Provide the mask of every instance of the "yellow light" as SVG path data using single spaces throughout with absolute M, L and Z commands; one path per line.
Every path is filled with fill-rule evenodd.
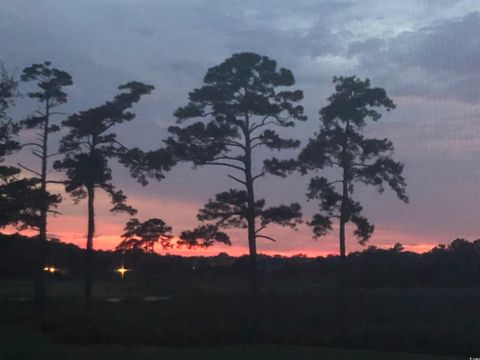
M 47 272 L 54 273 L 58 270 L 53 266 L 45 266 L 43 270 Z
M 124 274 L 130 270 L 126 268 L 122 265 L 120 268 L 116 269 L 116 272 L 118 272 L 123 280 L 124 277 L 126 275 Z

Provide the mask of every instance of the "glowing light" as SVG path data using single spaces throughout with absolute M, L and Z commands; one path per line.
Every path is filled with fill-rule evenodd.
M 45 266 L 43 270 L 47 272 L 54 273 L 58 271 L 58 269 L 53 266 Z
M 116 272 L 120 274 L 121 278 L 123 279 L 126 273 L 127 272 L 131 270 L 126 268 L 122 265 L 121 267 L 115 270 Z

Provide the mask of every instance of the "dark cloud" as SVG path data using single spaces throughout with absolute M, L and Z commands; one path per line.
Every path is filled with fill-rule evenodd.
M 397 95 L 416 95 L 431 98 L 452 98 L 470 102 L 477 102 L 480 98 L 478 83 L 480 79 L 480 39 L 478 35 L 480 28 L 480 17 L 477 12 L 473 12 L 460 19 L 437 22 L 427 27 L 414 31 L 403 32 L 394 38 L 388 39 L 373 38 L 352 43 L 349 47 L 348 56 L 359 58 L 359 69 L 363 72 L 384 80 Z

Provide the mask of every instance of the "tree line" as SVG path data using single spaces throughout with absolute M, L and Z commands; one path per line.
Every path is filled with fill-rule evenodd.
M 168 136 L 157 149 L 148 151 L 135 147 L 127 147 L 118 140 L 116 130 L 120 125 L 135 120 L 134 105 L 154 90 L 154 86 L 135 81 L 119 85 L 118 94 L 103 104 L 65 116 L 60 109 L 68 101 L 67 88 L 73 84 L 71 75 L 47 62 L 26 67 L 21 74 L 21 82 L 32 84 L 35 90 L 26 94 L 40 107 L 34 114 L 18 122 L 7 114 L 19 93 L 17 81 L 3 68 L 0 86 L 0 226 L 14 225 L 20 228 L 31 227 L 38 231 L 38 250 L 36 254 L 35 299 L 36 314 L 43 314 L 45 305 L 45 274 L 48 214 L 54 213 L 62 197 L 49 191 L 48 183 L 61 183 L 76 202 L 86 199 L 88 219 L 85 259 L 85 313 L 90 311 L 92 284 L 93 243 L 95 231 L 95 198 L 97 191 L 104 191 L 110 196 L 113 212 L 125 212 L 132 216 L 137 212 L 127 201 L 127 196 L 114 185 L 111 166 L 114 161 L 123 165 L 143 187 L 153 179 L 160 182 L 175 165 L 190 162 L 194 168 L 201 166 L 218 166 L 224 168 L 228 177 L 238 184 L 238 188 L 230 188 L 215 195 L 198 212 L 199 227 L 181 232 L 177 241 L 178 246 L 207 247 L 217 243 L 232 244 L 226 229 L 243 227 L 247 232 L 249 255 L 248 269 L 252 294 L 258 292 L 257 273 L 257 239 L 277 241 L 265 232 L 270 224 L 295 228 L 303 221 L 300 203 L 267 206 L 266 201 L 255 192 L 255 184 L 269 175 L 285 177 L 295 172 L 312 176 L 307 190 L 307 198 L 318 202 L 318 213 L 305 222 L 312 227 L 314 237 L 320 237 L 332 231 L 334 221 L 339 223 L 340 257 L 346 259 L 346 225 L 351 222 L 355 227 L 354 234 L 361 244 L 366 244 L 375 228 L 362 214 L 363 206 L 353 198 L 356 183 L 374 186 L 381 193 L 385 187 L 391 188 L 401 201 L 408 202 L 402 163 L 393 160 L 393 145 L 391 140 L 368 138 L 363 134 L 366 124 L 381 120 L 382 112 L 394 109 L 395 105 L 382 88 L 373 87 L 368 79 L 363 80 L 353 76 L 332 78 L 335 90 L 319 113 L 320 128 L 300 151 L 297 158 L 269 157 L 262 159 L 263 149 L 280 152 L 301 147 L 300 140 L 282 136 L 278 130 L 291 128 L 307 119 L 302 105 L 303 91 L 294 88 L 295 79 L 291 70 L 278 67 L 275 60 L 253 53 L 237 53 L 207 71 L 202 84 L 188 94 L 188 103 L 175 111 L 176 124 L 168 127 Z M 143 221 L 132 217 L 127 223 L 118 249 L 126 252 L 139 249 L 153 253 L 155 243 L 166 249 L 174 244 L 172 229 L 162 219 L 154 218 Z M 37 168 L 7 165 L 7 156 L 27 147 L 38 160 Z M 17 136 L 23 129 L 35 129 L 38 137 L 34 142 L 22 143 Z M 50 153 L 49 135 L 61 130 L 63 135 L 58 147 Z M 51 166 L 65 175 L 62 181 L 50 179 L 47 173 Z M 338 168 L 339 178 L 331 178 L 324 172 L 328 168 Z M 259 171 L 255 171 L 260 160 L 263 165 Z
M 422 287 L 427 289 L 459 287 L 464 288 L 477 288 L 480 283 L 480 240 L 471 241 L 456 239 L 449 244 L 436 246 L 422 254 L 406 251 L 399 243 L 385 250 L 371 245 L 362 250 L 348 253 L 349 288 L 401 288 L 405 289 Z M 149 285 L 146 280 L 154 279 L 168 290 L 168 284 L 174 284 L 172 292 L 179 287 L 187 289 L 195 283 L 198 277 L 209 280 L 209 286 L 215 288 L 215 279 L 220 278 L 233 281 L 228 290 L 233 292 L 238 290 L 239 285 L 243 286 L 245 274 L 249 267 L 249 259 L 247 255 L 233 257 L 223 252 L 213 256 L 186 256 L 153 253 L 140 250 L 134 250 L 127 253 L 113 250 L 95 250 L 95 264 L 93 272 L 95 279 L 106 281 L 131 282 Z M 302 291 L 314 284 L 320 284 L 331 289 L 339 285 L 338 279 L 341 260 L 337 255 L 312 258 L 301 253 L 289 256 L 258 254 L 258 267 L 262 286 L 298 289 Z M 34 258 L 37 239 L 15 234 L 8 235 L 0 234 L 0 278 L 9 279 L 30 279 L 35 270 Z M 49 243 L 47 259 L 49 265 L 55 265 L 57 272 L 47 272 L 47 276 L 58 281 L 83 279 L 85 267 L 85 250 L 76 245 L 63 243 L 55 240 Z M 114 271 L 121 263 L 129 270 L 123 280 L 118 272 Z

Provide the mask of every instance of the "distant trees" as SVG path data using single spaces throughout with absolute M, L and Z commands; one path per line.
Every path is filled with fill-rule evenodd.
M 316 176 L 311 179 L 307 194 L 308 198 L 319 200 L 319 213 L 315 214 L 309 223 L 316 237 L 323 236 L 332 229 L 333 219 L 339 219 L 339 232 L 340 254 L 343 259 L 346 255 L 346 224 L 350 222 L 356 226 L 354 233 L 361 244 L 366 244 L 375 228 L 362 214 L 363 206 L 352 199 L 355 182 L 374 186 L 379 192 L 383 192 L 385 186 L 391 187 L 402 202 L 409 202 L 405 191 L 406 185 L 403 175 L 403 164 L 392 159 L 394 147 L 391 141 L 386 139 L 365 138 L 363 131 L 368 121 L 378 121 L 382 114 L 376 110 L 382 108 L 388 111 L 396 107 L 393 102 L 382 88 L 371 88 L 369 80 L 361 80 L 353 76 L 351 77 L 333 77 L 336 92 L 328 98 L 329 104 L 320 110 L 321 129 L 300 153 L 299 160 L 304 172 L 311 170 L 322 170 L 330 167 L 339 169 L 340 176 L 332 180 L 324 176 Z
M 160 243 L 161 247 L 164 249 L 172 247 L 172 242 L 173 236 L 171 232 L 172 228 L 166 224 L 163 220 L 156 218 L 151 218 L 141 223 L 137 218 L 131 218 L 124 227 L 124 232 L 121 236 L 123 240 L 121 242 L 116 248 L 117 251 L 126 252 L 132 250 L 141 250 L 145 252 L 153 253 L 154 251 L 155 244 Z
M 304 121 L 303 107 L 297 103 L 303 98 L 302 90 L 287 90 L 296 83 L 291 70 L 283 68 L 278 69 L 275 60 L 253 53 L 239 53 L 233 55 L 220 64 L 209 69 L 204 78 L 203 85 L 189 93 L 189 103 L 175 112 L 179 125 L 190 119 L 198 120 L 187 126 L 173 126 L 169 128 L 170 136 L 166 141 L 167 147 L 173 154 L 176 161 L 190 161 L 196 166 L 211 165 L 224 167 L 234 173 L 227 176 L 241 186 L 243 190 L 231 189 L 216 195 L 215 200 L 210 200 L 198 214 L 199 220 L 209 222 L 196 229 L 184 232 L 181 237 L 185 244 L 192 246 L 200 244 L 206 247 L 216 241 L 230 243 L 228 235 L 218 230 L 223 228 L 236 227 L 247 228 L 250 258 L 251 286 L 253 292 L 257 291 L 256 269 L 257 243 L 258 238 L 272 239 L 262 232 L 268 224 L 273 223 L 294 227 L 300 220 L 300 208 L 298 204 L 284 205 L 272 208 L 265 208 L 265 201 L 256 197 L 253 187 L 256 181 L 269 174 L 285 176 L 286 171 L 295 166 L 295 161 L 272 158 L 264 160 L 263 169 L 255 173 L 254 164 L 260 148 L 275 150 L 295 149 L 301 143 L 297 140 L 281 137 L 274 128 L 286 128 L 295 126 L 296 121 Z
M 116 189 L 112 182 L 112 172 L 109 161 L 125 159 L 130 156 L 130 150 L 119 142 L 113 128 L 118 125 L 133 120 L 136 115 L 129 110 L 135 103 L 139 102 L 142 96 L 149 94 L 155 87 L 138 82 L 130 82 L 119 86 L 121 93 L 115 96 L 113 100 L 109 101 L 102 105 L 73 114 L 61 124 L 69 129 L 69 133 L 62 138 L 60 150 L 65 156 L 62 160 L 55 162 L 54 167 L 65 172 L 68 178 L 66 187 L 66 191 L 77 201 L 87 198 L 88 206 L 88 219 L 85 284 L 85 311 L 88 316 L 90 310 L 92 286 L 92 272 L 93 240 L 95 229 L 95 189 L 103 189 L 110 197 L 113 206 L 111 212 L 125 212 L 131 215 L 136 213 L 135 209 L 126 204 L 126 197 L 122 191 Z
M 47 215 L 51 208 L 61 201 L 60 195 L 50 195 L 47 190 L 47 183 L 48 159 L 54 155 L 49 153 L 49 135 L 54 132 L 59 131 L 60 127 L 52 122 L 52 117 L 59 114 L 55 109 L 59 107 L 67 102 L 67 95 L 64 91 L 64 88 L 73 84 L 71 76 L 66 72 L 58 69 L 51 66 L 51 62 L 47 61 L 42 64 L 34 64 L 24 69 L 21 76 L 22 82 L 33 82 L 36 86 L 36 90 L 28 93 L 29 97 L 37 101 L 40 105 L 40 109 L 33 115 L 23 121 L 23 125 L 28 129 L 38 129 L 38 140 L 34 142 L 23 144 L 23 146 L 29 146 L 33 147 L 32 154 L 40 160 L 40 171 L 36 171 L 19 164 L 23 168 L 38 177 L 40 196 L 37 198 L 40 218 L 38 223 L 39 233 L 39 249 L 38 254 L 39 262 L 37 266 L 37 279 L 35 283 L 35 303 L 38 311 L 43 312 L 45 293 L 45 289 L 43 269 L 45 265 L 47 236 Z

